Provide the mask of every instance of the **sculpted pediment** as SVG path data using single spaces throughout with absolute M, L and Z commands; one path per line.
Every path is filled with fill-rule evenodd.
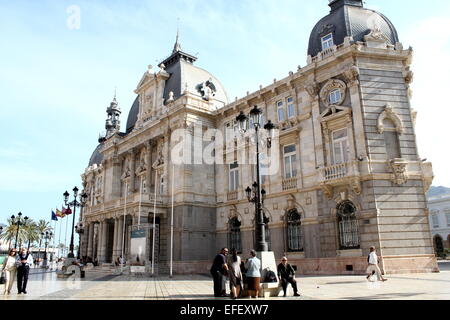
M 331 105 L 326 108 L 326 109 L 321 115 L 321 121 L 328 121 L 333 120 L 342 116 L 349 114 L 351 114 L 352 110 L 350 107 L 341 106 L 335 105 Z

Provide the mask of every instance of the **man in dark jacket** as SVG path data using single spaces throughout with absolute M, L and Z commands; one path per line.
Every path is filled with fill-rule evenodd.
M 217 254 L 213 262 L 213 264 L 210 270 L 212 277 L 213 275 L 214 289 L 214 297 L 221 297 L 225 296 L 225 289 L 222 283 L 224 274 L 228 269 L 226 260 L 226 256 L 228 253 L 228 248 L 222 248 L 219 254 Z
M 300 296 L 300 294 L 298 294 L 297 283 L 295 279 L 295 271 L 291 265 L 287 263 L 287 258 L 283 257 L 280 264 L 277 266 L 278 276 L 284 292 L 284 297 L 286 297 L 287 287 L 289 282 L 291 284 L 294 291 L 294 296 Z

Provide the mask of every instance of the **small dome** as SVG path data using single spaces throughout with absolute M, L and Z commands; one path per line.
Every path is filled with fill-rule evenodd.
M 383 15 L 373 10 L 364 8 L 361 0 L 334 0 L 329 3 L 331 10 L 330 14 L 321 19 L 312 30 L 309 42 L 308 55 L 314 57 L 322 51 L 322 38 L 331 33 L 333 36 L 334 45 L 339 45 L 344 43 L 344 37 L 352 36 L 355 42 L 360 41 L 364 41 L 364 36 L 368 35 L 372 30 L 376 29 L 389 39 L 391 45 L 395 45 L 399 40 L 397 32 L 393 24 Z
M 128 133 L 132 131 L 138 118 L 139 112 L 139 107 L 140 109 L 139 102 L 139 96 L 137 96 L 129 112 L 126 125 L 126 133 Z
M 94 165 L 95 164 L 99 166 L 101 164 L 103 160 L 103 156 L 101 152 L 102 148 L 103 148 L 103 144 L 99 144 L 94 151 L 90 158 L 89 163 L 89 167 Z

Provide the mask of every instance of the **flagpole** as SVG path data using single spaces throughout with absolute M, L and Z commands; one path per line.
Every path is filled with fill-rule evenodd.
M 175 167 L 173 164 L 172 171 L 172 199 L 171 218 L 171 239 L 170 258 L 170 278 L 172 278 L 173 274 L 173 242 L 174 214 L 174 173 Z
M 138 230 L 140 230 L 140 223 L 141 211 L 142 195 L 143 176 L 142 174 L 140 177 L 140 188 L 139 193 L 140 191 L 139 203 L 138 220 Z
M 155 251 L 155 237 L 156 231 L 155 233 L 156 217 L 156 206 L 157 188 L 157 181 L 158 173 L 156 169 L 155 172 L 155 185 L 154 204 L 153 223 L 153 232 L 152 251 L 152 263 L 151 268 L 152 276 L 154 276 L 154 269 Z
M 64 256 L 66 256 L 67 250 L 67 240 L 68 224 L 68 220 L 70 219 L 66 219 L 66 230 L 65 235 L 64 250 Z M 66 215 L 65 217 L 67 217 Z
M 126 214 L 127 197 L 128 189 L 128 182 L 126 182 L 125 187 L 125 195 L 124 210 L 123 221 L 122 240 L 122 248 L 121 252 L 122 252 L 120 261 L 121 267 L 121 273 L 123 273 L 123 268 L 124 254 L 124 250 L 125 232 Z
M 59 232 L 58 245 L 58 252 L 59 258 L 61 257 L 59 253 L 60 253 L 59 248 L 60 243 L 61 245 L 61 238 L 62 224 L 61 225 L 62 221 L 60 221 L 60 228 Z M 61 219 L 63 218 L 61 217 L 60 217 Z

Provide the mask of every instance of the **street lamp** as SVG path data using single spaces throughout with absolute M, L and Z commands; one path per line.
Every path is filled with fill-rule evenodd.
M 22 226 L 26 225 L 26 223 L 28 219 L 28 217 L 26 216 L 22 218 L 22 214 L 23 213 L 19 212 L 17 217 L 14 215 L 11 216 L 12 224 L 17 226 L 15 244 L 15 248 L 17 249 L 19 231 L 21 224 Z
M 41 235 L 43 235 L 45 240 L 45 247 L 44 256 L 43 267 L 46 268 L 47 266 L 47 248 L 49 241 L 52 237 L 53 236 L 52 232 L 45 231 L 45 237 L 43 232 Z
M 87 194 L 83 191 L 79 198 L 79 202 L 77 199 L 78 197 L 78 193 L 79 189 L 76 187 L 73 188 L 74 195 L 74 199 L 72 202 L 68 202 L 69 198 L 69 194 L 66 190 L 64 194 L 63 193 L 65 204 L 67 207 L 67 209 L 73 208 L 73 220 L 71 237 L 71 241 L 69 251 L 68 258 L 75 258 L 74 253 L 74 238 L 75 220 L 76 208 L 79 207 L 83 207 L 85 204 L 87 200 Z
M 257 168 L 256 177 L 257 181 L 253 183 L 252 188 L 247 187 L 245 191 L 249 202 L 255 203 L 255 219 L 256 223 L 255 234 L 255 250 L 259 252 L 264 252 L 268 251 L 268 245 L 265 239 L 265 227 L 264 218 L 262 212 L 262 208 L 266 193 L 265 189 L 261 189 L 260 176 L 260 170 L 259 157 L 260 153 L 259 148 L 259 132 L 261 125 L 263 111 L 256 106 L 250 111 L 249 116 L 247 116 L 241 110 L 240 114 L 235 118 L 238 124 L 239 133 L 244 134 L 249 129 L 255 129 L 256 143 L 256 156 Z M 275 125 L 269 120 L 267 124 L 263 128 L 268 132 L 267 144 L 267 148 L 271 148 L 273 137 L 274 137 Z M 249 128 L 249 119 L 250 119 L 254 128 Z
M 79 244 L 77 252 L 77 259 L 80 260 L 81 242 L 81 236 L 84 232 L 83 224 L 81 222 L 76 225 L 75 228 L 75 232 L 79 234 Z

